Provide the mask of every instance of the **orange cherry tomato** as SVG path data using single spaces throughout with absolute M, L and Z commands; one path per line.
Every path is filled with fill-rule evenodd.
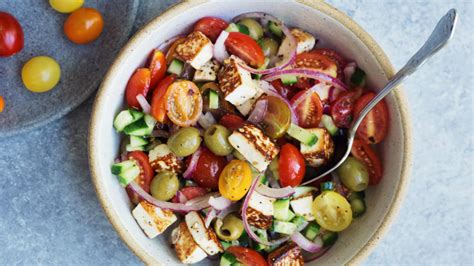
M 262 49 L 255 40 L 248 35 L 238 32 L 230 32 L 228 37 L 225 42 L 225 46 L 230 53 L 235 55 L 242 59 L 246 63 L 253 67 L 259 67 L 263 65 L 265 60 L 265 57 Z
M 369 185 L 375 185 L 380 182 L 383 175 L 383 168 L 382 163 L 380 159 L 372 148 L 367 144 L 363 140 L 355 139 L 351 150 L 351 154 L 357 159 L 361 161 L 367 168 L 369 172 Z
M 135 72 L 130 79 L 127 85 L 125 95 L 127 104 L 131 107 L 141 110 L 141 107 L 136 97 L 140 94 L 146 97 L 148 93 L 150 87 L 151 73 L 148 68 L 138 68 Z
M 151 73 L 151 79 L 150 86 L 151 88 L 155 88 L 156 84 L 165 76 L 167 68 L 166 59 L 164 53 L 157 49 L 154 49 L 150 57 L 148 67 L 150 69 Z
M 4 100 L 2 96 L 0 96 L 0 113 L 3 112 L 3 111 L 5 104 Z
M 388 109 L 384 100 L 381 100 L 366 116 L 362 121 L 357 131 L 357 137 L 362 140 L 369 144 L 375 144 L 380 143 L 384 139 L 386 135 L 388 130 L 389 118 L 388 113 Z M 354 120 L 358 118 L 361 111 L 376 95 L 374 92 L 368 92 L 360 97 L 355 104 L 353 112 L 354 116 Z
M 185 37 L 182 37 L 173 42 L 166 53 L 166 61 L 169 65 L 172 61 L 176 56 L 176 48 L 177 46 L 185 41 Z
M 169 86 L 165 95 L 167 115 L 173 123 L 179 126 L 184 127 L 194 125 L 197 121 L 202 112 L 203 104 L 201 94 L 199 89 L 193 82 L 186 80 L 180 80 L 175 82 Z
M 176 79 L 176 75 L 170 75 L 161 80 L 156 87 L 153 92 L 153 94 L 151 102 L 151 114 L 158 122 L 163 123 L 165 122 L 167 117 L 166 114 L 166 99 L 165 95 L 168 88 Z
M 103 30 L 104 22 L 100 12 L 93 8 L 80 8 L 69 15 L 64 24 L 64 31 L 69 40 L 77 44 L 86 44 L 91 42 L 97 39 L 100 35 Z

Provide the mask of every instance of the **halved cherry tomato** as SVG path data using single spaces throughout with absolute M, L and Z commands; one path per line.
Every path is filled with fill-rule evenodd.
M 203 147 L 199 158 L 196 167 L 194 174 L 192 178 L 199 186 L 207 188 L 214 189 L 218 188 L 219 177 L 222 171 L 227 163 L 225 157 L 216 155 L 206 148 Z
M 99 37 L 102 32 L 104 24 L 103 19 L 99 11 L 93 8 L 80 8 L 69 15 L 64 24 L 64 31 L 68 39 L 77 44 L 86 44 L 95 40 Z
M 348 128 L 352 121 L 352 114 L 354 107 L 354 92 L 343 92 L 335 102 L 331 106 L 330 112 L 333 119 L 337 127 Z
M 356 158 L 363 162 L 367 168 L 369 172 L 369 185 L 375 185 L 379 183 L 383 175 L 383 169 L 382 164 L 379 158 L 373 149 L 367 144 L 363 140 L 355 139 L 351 150 L 351 154 Z
M 198 20 L 194 26 L 194 31 L 199 31 L 203 33 L 205 35 L 213 42 L 215 42 L 218 37 L 223 30 L 227 28 L 228 24 L 226 21 L 220 18 L 214 17 L 204 17 L 199 20 Z
M 151 75 L 151 79 L 150 86 L 151 88 L 155 88 L 156 84 L 165 76 L 167 67 L 166 59 L 164 53 L 157 49 L 154 49 L 151 55 L 149 60 L 148 67 L 150 69 Z
M 261 254 L 256 251 L 252 249 L 239 246 L 232 246 L 228 248 L 225 250 L 233 255 L 234 255 L 239 262 L 246 266 L 268 266 L 267 262 Z
M 249 189 L 252 181 L 252 173 L 251 169 L 249 165 L 246 161 L 238 160 L 233 160 L 227 164 L 221 173 L 219 177 L 218 185 L 220 194 L 224 197 L 233 201 L 237 201 L 244 197 Z
M 356 133 L 358 138 L 364 141 L 369 144 L 375 144 L 380 143 L 384 139 L 386 135 L 388 130 L 389 118 L 388 113 L 388 109 L 384 100 L 382 99 L 366 116 L 362 121 Z M 354 119 L 357 119 L 362 109 L 377 95 L 373 92 L 368 92 L 360 97 L 355 104 L 353 114 L 354 112 Z
M 134 181 L 142 187 L 142 189 L 149 193 L 150 189 L 150 184 L 154 174 L 153 168 L 150 165 L 148 156 L 144 152 L 140 151 L 134 151 L 127 154 L 127 158 L 132 160 L 132 159 L 136 161 L 140 169 L 140 173 Z M 127 192 L 131 201 L 136 204 L 138 204 L 140 200 L 139 195 L 132 190 L 127 187 Z
M 203 105 L 201 94 L 199 89 L 193 82 L 186 80 L 179 80 L 181 81 L 176 81 L 169 86 L 165 95 L 166 102 L 166 106 L 167 114 L 171 121 L 175 124 L 182 127 L 190 126 L 196 123 L 202 111 Z
M 253 67 L 259 67 L 263 65 L 265 60 L 264 54 L 262 49 L 255 40 L 248 35 L 238 32 L 230 32 L 228 37 L 225 42 L 225 47 L 230 53 L 235 55 L 242 59 L 246 63 Z
M 202 196 L 203 196 L 208 193 L 208 190 L 202 187 L 192 186 L 186 186 L 188 187 L 183 187 L 183 188 L 179 190 L 186 198 L 188 200 Z M 177 203 L 179 203 L 179 200 L 177 196 L 176 196 L 172 198 L 172 202 Z
M 316 92 L 309 93 L 309 97 L 302 99 L 298 106 L 294 107 L 293 104 L 301 97 L 305 94 L 305 91 L 301 91 L 292 98 L 290 102 L 294 108 L 296 115 L 298 118 L 299 126 L 306 128 L 313 128 L 318 126 L 322 116 L 323 112 L 323 106 L 319 96 Z
M 180 37 L 182 38 L 179 38 L 173 42 L 166 53 L 166 61 L 169 65 L 176 56 L 176 48 L 177 46 L 185 41 L 185 37 Z
M 125 97 L 126 97 L 127 104 L 131 107 L 137 108 L 137 109 L 141 110 L 141 107 L 136 97 L 141 94 L 146 98 L 150 87 L 151 75 L 151 71 L 147 68 L 138 68 L 129 80 L 126 89 Z
M 287 143 L 281 147 L 279 160 L 278 162 L 280 179 L 280 183 L 282 187 L 289 186 L 297 187 L 302 181 L 306 171 L 306 168 L 304 158 L 298 149 L 294 145 Z
M 287 85 L 283 84 L 281 80 L 279 79 L 278 79 L 271 82 L 272 86 L 277 90 L 279 94 L 287 99 L 291 99 L 295 94 L 296 93 L 292 86 Z M 297 79 L 300 80 L 301 80 L 301 78 Z
M 324 191 L 319 195 L 317 196 L 313 202 L 312 211 L 314 217 L 317 223 L 323 228 L 327 230 L 337 232 L 342 231 L 350 225 L 352 221 L 352 211 L 351 206 L 347 199 L 338 193 L 333 191 Z
M 219 120 L 219 124 L 223 125 L 224 126 L 231 131 L 233 131 L 243 126 L 245 122 L 240 116 L 232 114 L 226 114 Z
M 24 44 L 24 34 L 21 26 L 17 20 L 14 16 L 6 12 L 0 12 L 0 56 L 5 57 L 13 55 L 19 52 L 23 48 Z
M 333 50 L 325 48 L 318 48 L 320 49 L 315 49 L 314 52 L 316 52 L 326 56 L 329 58 L 336 64 L 337 68 L 337 78 L 341 80 L 345 79 L 344 78 L 343 70 L 345 66 L 347 63 L 338 53 Z
M 153 94 L 151 102 L 151 114 L 158 122 L 163 123 L 165 122 L 167 117 L 166 114 L 166 99 L 165 95 L 168 88 L 176 79 L 176 75 L 170 75 L 161 80 L 156 87 L 153 92 Z
M 274 96 L 264 96 L 267 101 L 267 107 L 263 119 L 260 123 L 260 125 L 268 137 L 272 139 L 277 139 L 283 137 L 290 125 L 291 121 L 291 112 L 290 108 L 281 98 Z
M 321 72 L 333 77 L 337 77 L 337 72 L 338 68 L 335 62 L 328 57 L 319 52 L 313 51 L 305 52 L 297 55 L 293 67 L 308 68 L 315 69 Z

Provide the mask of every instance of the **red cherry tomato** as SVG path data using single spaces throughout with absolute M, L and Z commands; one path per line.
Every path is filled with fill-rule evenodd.
M 344 80 L 344 76 L 343 71 L 344 68 L 347 63 L 346 60 L 343 59 L 343 57 L 333 50 L 325 48 L 322 48 L 314 50 L 316 52 L 326 56 L 329 58 L 336 64 L 337 68 L 337 78 L 341 80 Z
M 166 111 L 166 98 L 164 97 L 169 86 L 176 80 L 176 76 L 174 75 L 170 75 L 161 80 L 156 87 L 153 92 L 153 94 L 151 102 L 151 114 L 158 122 L 163 123 L 165 122 L 167 118 Z
M 156 49 L 154 49 L 151 55 L 149 60 L 148 67 L 150 69 L 151 75 L 150 87 L 154 89 L 157 83 L 165 76 L 167 68 L 167 64 L 165 55 L 160 50 Z
M 336 63 L 327 56 L 323 54 L 316 51 L 312 51 L 308 52 L 305 52 L 297 55 L 293 67 L 304 68 L 309 68 L 314 69 L 333 77 L 337 77 L 337 67 Z
M 205 35 L 213 42 L 215 42 L 218 37 L 223 30 L 227 28 L 228 24 L 226 21 L 220 18 L 214 17 L 204 17 L 199 20 L 198 20 L 194 26 L 194 31 L 199 31 L 203 33 Z
M 379 183 L 383 175 L 383 169 L 382 164 L 379 158 L 373 149 L 367 144 L 363 141 L 355 138 L 351 151 L 352 155 L 359 160 L 364 163 L 367 168 L 369 172 L 369 185 L 375 185 Z
M 333 119 L 337 127 L 348 128 L 352 121 L 352 114 L 354 107 L 354 92 L 343 92 L 335 102 L 331 106 L 330 112 Z
M 246 266 L 266 266 L 268 265 L 266 261 L 262 255 L 256 251 L 252 249 L 239 246 L 232 246 L 228 248 L 225 250 L 233 255 L 234 255 L 239 262 Z
M 219 177 L 223 169 L 227 163 L 226 159 L 222 156 L 218 156 L 214 154 L 206 148 L 202 148 L 201 154 L 198 160 L 194 174 L 192 178 L 199 186 L 212 189 L 217 189 Z
M 297 187 L 302 181 L 305 174 L 306 170 L 305 162 L 303 157 L 299 150 L 293 145 L 288 142 L 281 147 L 279 160 L 278 163 L 279 167 L 280 183 L 282 187 L 289 186 Z
M 219 124 L 223 125 L 224 126 L 231 131 L 233 131 L 243 126 L 245 122 L 240 116 L 232 114 L 226 114 L 219 120 Z
M 0 56 L 5 57 L 13 55 L 19 52 L 23 48 L 24 44 L 24 34 L 21 26 L 15 17 L 10 14 L 6 12 L 0 12 Z
M 228 37 L 225 42 L 225 46 L 228 51 L 232 54 L 236 55 L 249 65 L 253 67 L 259 67 L 263 65 L 265 59 L 263 51 L 256 41 L 249 36 L 245 34 L 238 32 L 230 32 Z
M 125 95 L 127 104 L 131 107 L 141 110 L 141 107 L 136 97 L 141 94 L 146 98 L 150 87 L 151 75 L 151 71 L 147 68 L 138 68 L 129 80 L 126 89 Z
M 141 186 L 146 192 L 150 192 L 150 184 L 154 174 L 153 168 L 150 165 L 148 156 L 144 152 L 138 151 L 134 151 L 127 154 L 127 158 L 131 160 L 135 160 L 140 169 L 140 173 L 134 181 Z M 127 187 L 127 193 L 130 199 L 134 204 L 138 204 L 140 200 L 139 195 L 132 190 Z
M 309 96 L 304 99 L 298 99 L 305 95 L 305 91 L 300 91 L 291 99 L 291 103 L 295 111 L 298 118 L 299 126 L 306 128 L 313 128 L 318 126 L 322 116 L 323 112 L 323 106 L 318 94 L 315 92 L 310 93 Z M 301 100 L 298 106 L 294 107 L 294 103 Z
M 186 198 L 188 200 L 202 196 L 203 196 L 208 193 L 208 190 L 204 188 L 200 187 L 193 186 L 189 186 L 187 187 L 183 187 L 183 188 L 179 190 Z M 175 196 L 174 198 L 173 196 L 172 202 L 177 203 L 179 203 L 179 200 L 177 196 Z
M 296 93 L 291 86 L 283 84 L 281 80 L 279 79 L 278 79 L 271 82 L 272 86 L 277 90 L 279 94 L 287 99 L 291 99 L 295 94 Z M 301 78 L 297 79 L 300 80 L 301 80 Z
M 388 109 L 384 100 L 382 100 L 372 109 L 362 121 L 356 133 L 358 138 L 364 141 L 369 144 L 375 144 L 380 143 L 384 139 L 386 135 L 388 130 L 389 118 L 388 113 Z M 357 119 L 362 109 L 377 95 L 373 92 L 368 92 L 360 97 L 355 104 L 353 114 L 354 112 L 354 119 Z

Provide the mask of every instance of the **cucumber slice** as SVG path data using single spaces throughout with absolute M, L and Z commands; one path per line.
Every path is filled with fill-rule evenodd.
M 288 210 L 288 215 L 287 220 L 284 221 L 291 221 L 294 217 L 295 219 L 296 214 L 295 216 L 295 213 L 290 210 Z
M 225 250 L 229 247 L 233 245 L 229 242 L 225 241 L 220 240 L 222 241 L 220 241 L 223 248 Z
M 269 170 L 270 170 L 275 180 L 279 180 L 279 167 L 278 162 L 279 160 L 277 155 L 272 161 L 269 166 Z
M 306 228 L 305 232 L 304 233 L 305 237 L 312 241 L 317 237 L 320 231 L 320 226 L 316 223 L 315 222 L 311 222 Z
M 294 233 L 297 229 L 297 226 L 294 224 L 290 222 L 287 222 L 275 220 L 274 219 L 273 226 L 274 231 L 283 234 L 290 235 Z
M 134 136 L 130 136 L 130 146 L 133 147 L 137 147 L 144 146 L 148 144 L 148 141 L 141 137 Z
M 173 59 L 167 70 L 168 73 L 175 74 L 179 76 L 180 76 L 182 72 L 184 67 L 184 63 L 181 61 L 177 59 Z
M 327 182 L 325 182 L 321 183 L 321 191 L 334 191 L 335 189 L 335 184 L 333 182 L 329 181 Z
M 229 253 L 225 252 L 221 257 L 220 262 L 220 266 L 233 266 L 237 261 L 235 256 Z
M 282 75 L 280 79 L 281 79 L 282 83 L 286 85 L 291 85 L 296 83 L 297 81 L 297 77 L 298 76 L 294 75 L 284 74 L 286 75 Z
M 309 193 L 317 190 L 315 187 L 309 186 L 300 186 L 295 188 L 295 193 L 293 194 L 293 198 L 298 198 L 298 197 Z
M 355 218 L 359 217 L 365 213 L 366 209 L 366 207 L 364 199 L 358 198 L 356 198 L 351 201 L 350 202 L 351 207 L 353 215 L 353 218 Z
M 127 144 L 126 147 L 126 151 L 130 152 L 133 151 L 145 151 L 145 147 L 143 146 L 132 146 L 131 144 Z
M 336 125 L 335 125 L 333 120 L 331 117 L 331 116 L 325 114 L 323 115 L 321 120 L 323 125 L 329 132 L 333 137 L 336 133 L 337 133 L 338 129 Z
M 364 71 L 358 67 L 357 66 L 352 76 L 351 77 L 350 81 L 353 86 L 364 86 L 365 84 L 365 79 L 366 75 Z
M 296 139 L 302 143 L 308 146 L 312 146 L 317 143 L 318 139 L 316 135 L 310 132 L 305 129 L 298 126 L 292 123 L 291 123 L 287 131 L 287 134 Z
M 247 233 L 245 232 L 247 231 L 243 231 L 242 235 L 239 237 L 238 241 L 240 246 L 247 247 L 249 247 L 250 243 L 250 239 Z
M 125 170 L 129 169 L 136 166 L 136 162 L 133 160 L 126 160 L 128 161 L 124 161 L 112 165 L 111 170 L 112 174 L 117 175 L 118 175 L 125 172 Z
M 269 21 L 267 26 L 271 33 L 272 33 L 278 37 L 280 37 L 280 39 L 283 35 L 283 33 L 281 29 L 275 22 L 271 21 Z
M 239 26 L 238 28 L 237 24 L 233 23 L 230 23 L 226 29 L 225 30 L 225 31 L 230 32 L 239 32 Z
M 274 211 L 274 218 L 278 220 L 284 221 L 288 221 L 290 201 L 289 199 L 278 199 L 273 202 Z
M 118 176 L 119 182 L 122 187 L 125 187 L 132 181 L 140 174 L 140 169 L 134 160 L 128 160 L 112 165 L 111 170 L 112 173 Z
M 119 132 L 123 131 L 125 127 L 129 125 L 143 117 L 144 113 L 131 109 L 129 110 L 124 110 L 119 113 L 114 120 L 113 124 L 116 130 Z
M 219 96 L 217 92 L 213 90 L 209 90 L 209 109 L 218 109 L 219 107 Z
M 248 27 L 246 25 L 240 24 L 238 22 L 237 27 L 239 32 L 250 36 L 250 32 Z
M 268 238 L 267 231 L 262 229 L 256 229 L 255 232 L 256 234 L 261 240 L 268 241 Z M 254 245 L 254 249 L 258 251 L 260 251 L 264 250 L 268 248 L 269 247 L 260 243 L 257 243 Z
M 300 215 L 297 216 L 291 220 L 291 223 L 295 224 L 297 228 L 300 228 L 300 226 L 301 226 L 306 223 L 306 219 L 302 216 L 298 216 Z M 302 230 L 305 228 L 301 228 L 301 231 Z
M 151 116 L 149 115 L 145 115 L 144 118 L 137 121 L 125 127 L 124 132 L 125 134 L 135 136 L 146 136 L 151 134 L 156 124 L 156 120 Z
M 323 244 L 324 247 L 330 246 L 334 244 L 338 238 L 338 236 L 337 232 L 326 231 L 322 236 Z

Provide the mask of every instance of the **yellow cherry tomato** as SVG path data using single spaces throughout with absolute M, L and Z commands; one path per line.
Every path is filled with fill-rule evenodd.
M 347 199 L 336 192 L 332 191 L 324 191 L 313 201 L 312 211 L 317 223 L 322 227 L 327 230 L 337 232 L 341 231 L 347 228 L 350 224 L 352 220 L 352 212 L 351 207 Z
M 0 96 L 0 113 L 3 112 L 3 111 L 5 104 L 4 100 L 2 96 Z
M 221 195 L 230 200 L 235 201 L 239 200 L 245 196 L 251 184 L 252 180 L 252 172 L 250 167 L 247 162 L 240 160 L 233 160 L 227 164 L 223 170 L 220 175 L 218 184 Z
M 57 62 L 53 59 L 49 57 L 45 56 L 38 56 L 31 59 L 23 66 L 21 74 L 22 78 L 24 84 L 27 89 L 33 92 L 45 92 L 50 90 L 59 83 L 60 75 L 60 67 Z
M 49 2 L 52 8 L 61 13 L 70 13 L 78 9 L 84 4 L 84 0 L 49 0 Z

